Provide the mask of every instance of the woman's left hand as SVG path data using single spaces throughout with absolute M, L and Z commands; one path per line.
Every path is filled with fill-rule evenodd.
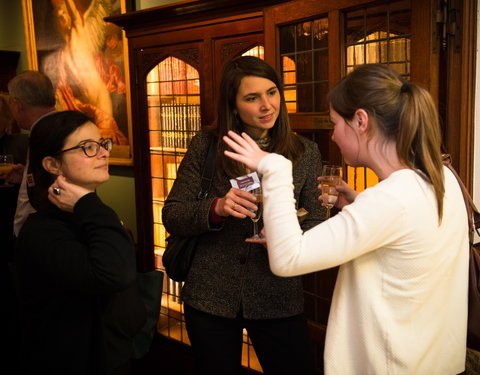
M 54 183 L 49 187 L 48 192 L 48 199 L 55 205 L 63 211 L 73 212 L 74 207 L 80 198 L 87 194 L 91 192 L 89 190 L 77 185 L 68 182 L 64 176 L 58 176 Z
M 227 150 L 224 152 L 226 156 L 238 161 L 242 163 L 247 167 L 253 171 L 257 170 L 260 160 L 268 154 L 268 153 L 260 149 L 254 140 L 249 136 L 245 133 L 242 133 L 241 136 L 232 131 L 228 131 L 228 137 L 224 135 L 223 140 L 234 151 L 229 151 Z
M 351 204 L 355 199 L 358 194 L 355 190 L 348 185 L 345 181 L 341 180 L 339 184 L 335 186 L 338 193 L 337 201 L 336 199 L 335 207 L 341 210 L 347 205 Z M 322 192 L 322 179 L 326 177 L 320 175 L 317 179 L 320 183 L 317 188 Z M 326 197 L 321 193 L 317 199 L 322 202 Z
M 265 235 L 265 228 L 262 228 L 260 231 L 260 237 L 258 238 L 247 238 L 246 237 L 245 242 L 252 243 L 260 244 L 264 246 L 265 248 L 267 247 L 267 243 Z

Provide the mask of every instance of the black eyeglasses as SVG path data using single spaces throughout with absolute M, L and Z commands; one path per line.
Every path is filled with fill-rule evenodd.
M 98 142 L 90 140 L 84 141 L 78 145 L 74 147 L 60 151 L 57 155 L 62 153 L 80 148 L 82 148 L 84 153 L 88 157 L 95 157 L 99 152 L 101 147 L 109 152 L 112 150 L 113 142 L 111 138 L 105 138 L 107 139 L 102 139 Z

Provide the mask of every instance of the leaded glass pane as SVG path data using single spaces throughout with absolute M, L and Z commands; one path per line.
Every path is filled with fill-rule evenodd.
M 328 86 L 328 18 L 322 17 L 316 19 L 304 21 L 297 23 L 283 26 L 279 28 L 280 36 L 281 72 L 284 80 L 285 88 L 285 96 L 289 113 L 300 112 L 314 112 L 324 107 L 327 95 L 327 90 L 323 88 Z M 316 90 L 315 87 L 323 87 Z

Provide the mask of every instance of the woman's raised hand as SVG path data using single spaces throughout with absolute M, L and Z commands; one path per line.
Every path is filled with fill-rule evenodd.
M 247 167 L 253 171 L 257 170 L 259 162 L 264 156 L 268 155 L 268 153 L 260 149 L 254 140 L 249 136 L 245 133 L 242 133 L 241 136 L 232 131 L 228 131 L 228 136 L 223 137 L 224 142 L 234 151 L 224 151 L 225 155 L 244 164 Z
M 48 199 L 62 211 L 73 212 L 75 205 L 81 197 L 91 192 L 89 190 L 77 185 L 68 182 L 64 176 L 58 176 L 54 183 L 49 187 L 48 192 Z

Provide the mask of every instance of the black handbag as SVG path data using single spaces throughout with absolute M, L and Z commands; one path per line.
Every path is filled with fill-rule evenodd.
M 451 164 L 450 155 L 443 155 L 444 163 L 452 172 L 457 179 L 461 189 L 465 203 L 468 216 L 470 241 L 469 272 L 468 312 L 467 347 L 479 351 L 480 349 L 480 260 L 480 243 L 474 243 L 474 232 L 479 232 L 480 224 L 480 214 L 466 188 Z
M 160 312 L 164 274 L 162 271 L 154 270 L 155 271 L 143 272 L 137 272 L 136 282 L 137 290 L 145 305 L 146 313 L 146 321 L 141 331 L 136 334 L 133 339 L 133 358 L 138 359 L 144 357 L 148 352 L 151 346 L 154 336 Z
M 168 277 L 173 280 L 179 282 L 185 281 L 193 259 L 198 240 L 198 236 L 194 236 L 184 237 L 171 234 L 166 238 L 167 243 L 166 248 L 162 257 L 162 262 Z M 197 198 L 201 200 L 206 198 L 210 189 L 215 167 L 215 161 L 216 143 L 214 137 L 210 143 L 209 149 L 203 170 L 200 190 Z

